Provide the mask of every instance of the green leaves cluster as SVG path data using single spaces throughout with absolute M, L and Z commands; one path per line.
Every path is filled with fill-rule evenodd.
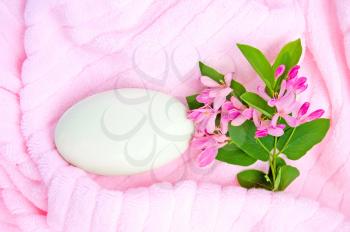
M 283 136 L 279 137 L 268 136 L 258 139 L 255 138 L 256 127 L 252 121 L 247 121 L 240 126 L 234 126 L 230 125 L 228 134 L 231 139 L 231 141 L 223 147 L 219 149 L 216 159 L 220 161 L 235 165 L 246 166 L 252 165 L 258 160 L 269 162 L 269 169 L 267 173 L 259 170 L 250 169 L 241 172 L 237 174 L 237 180 L 242 187 L 249 188 L 262 188 L 273 191 L 283 191 L 299 176 L 299 172 L 297 168 L 287 164 L 281 156 L 283 153 L 289 160 L 296 160 L 302 158 L 304 155 L 324 138 L 330 126 L 329 119 L 322 118 L 302 124 L 294 128 L 287 128 Z M 248 45 L 242 44 L 237 44 L 239 49 L 265 84 L 267 93 L 271 96 L 279 91 L 282 79 L 285 79 L 289 70 L 298 63 L 302 52 L 301 41 L 298 39 L 285 45 L 280 51 L 272 65 L 269 62 L 263 53 L 258 49 Z M 276 112 L 275 107 L 270 107 L 265 100 L 255 93 L 251 92 L 247 92 L 243 85 L 234 79 L 231 83 L 232 92 L 230 96 L 235 96 L 243 103 L 261 112 L 267 118 L 271 118 Z M 213 68 L 201 62 L 200 61 L 199 66 L 202 75 L 207 76 L 220 84 L 224 83 L 224 75 Z M 187 102 L 190 109 L 196 109 L 204 105 L 196 101 L 196 95 L 187 97 Z M 286 66 L 285 72 L 279 79 L 275 80 L 274 73 L 277 67 L 282 64 Z
M 288 129 L 283 136 L 276 138 L 276 153 L 274 153 L 273 137 L 269 136 L 262 139 L 255 139 L 252 132 L 255 128 L 251 121 L 245 122 L 242 126 L 236 127 L 231 126 L 229 132 L 233 144 L 244 151 L 246 155 L 257 160 L 265 161 L 272 156 L 277 160 L 277 164 L 275 168 L 276 178 L 273 178 L 271 174 L 271 166 L 269 174 L 256 170 L 247 170 L 242 172 L 237 175 L 237 178 L 241 186 L 248 188 L 259 187 L 275 191 L 280 191 L 285 189 L 299 174 L 299 172 L 296 168 L 286 164 L 278 155 L 285 154 L 288 159 L 295 160 L 302 158 L 312 147 L 322 141 L 328 131 L 330 124 L 329 119 L 320 118 L 303 124 L 297 127 Z M 228 144 L 219 150 L 219 154 L 224 153 L 220 159 L 222 161 L 226 162 L 226 160 L 222 157 L 228 157 L 225 159 L 233 159 L 230 157 L 236 155 L 233 153 L 227 154 L 227 148 L 232 146 L 232 144 Z M 246 158 L 239 160 L 238 159 L 233 162 L 228 162 L 238 165 L 247 166 Z
M 304 156 L 307 152 L 309 150 L 316 144 L 322 141 L 326 134 L 330 126 L 330 119 L 320 118 L 300 125 L 300 126 L 294 128 L 290 128 L 278 139 L 277 148 L 291 160 L 297 160 Z
M 302 52 L 301 40 L 299 39 L 290 42 L 283 47 L 277 56 L 272 66 L 263 53 L 258 49 L 249 45 L 243 44 L 237 44 L 238 47 L 247 60 L 260 77 L 264 82 L 267 88 L 267 92 L 270 96 L 275 91 L 279 89 L 281 82 L 286 76 L 288 70 L 297 64 L 301 56 Z M 274 77 L 274 73 L 279 65 L 285 64 L 286 69 L 285 73 L 276 81 Z
M 263 188 L 269 190 L 278 191 L 282 191 L 286 189 L 289 185 L 291 183 L 298 177 L 300 173 L 299 173 L 298 169 L 292 166 L 284 164 L 278 167 L 278 174 L 275 182 L 273 183 L 271 180 L 271 176 L 259 170 L 252 169 L 243 171 L 237 174 L 237 178 L 241 186 L 247 188 Z

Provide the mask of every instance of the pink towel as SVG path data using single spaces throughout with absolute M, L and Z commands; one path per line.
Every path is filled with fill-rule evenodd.
M 178 1 L 88 0 L 84 1 L 54 0 L 2 0 L 0 4 L 0 158 L 0 231 L 61 231 L 65 232 L 106 231 L 173 231 L 350 231 L 350 181 L 350 138 L 348 134 L 350 126 L 350 3 L 345 0 L 294 0 Z M 190 150 L 178 160 L 158 170 L 138 175 L 125 177 L 107 177 L 92 175 L 69 165 L 59 156 L 53 142 L 53 131 L 57 121 L 64 111 L 81 99 L 98 92 L 121 87 L 136 87 L 156 89 L 173 95 L 182 100 L 199 89 L 197 61 L 202 60 L 224 72 L 235 71 L 238 79 L 254 89 L 257 84 L 252 70 L 235 46 L 237 42 L 253 44 L 266 52 L 271 61 L 283 44 L 298 37 L 302 38 L 304 49 L 301 72 L 310 78 L 310 94 L 304 97 L 311 100 L 313 105 L 325 108 L 332 123 L 330 132 L 324 141 L 302 159 L 292 164 L 301 168 L 301 176 L 288 188 L 287 193 L 270 193 L 263 190 L 245 190 L 237 186 L 235 175 L 242 168 L 219 163 L 208 169 L 199 169 L 194 162 L 195 152 Z

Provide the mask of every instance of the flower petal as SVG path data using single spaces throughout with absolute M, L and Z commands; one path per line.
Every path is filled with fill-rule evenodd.
M 284 73 L 285 69 L 285 65 L 282 64 L 278 66 L 274 74 L 275 79 L 277 79 Z
M 301 78 L 297 78 L 294 83 L 293 85 L 294 89 L 295 92 L 300 93 L 304 91 L 307 87 L 308 85 L 306 84 L 307 80 L 307 78 L 305 77 L 299 77 Z
M 213 105 L 214 110 L 218 110 L 224 103 L 226 100 L 227 95 L 233 90 L 230 88 L 225 88 L 219 91 L 217 96 L 215 97 Z
M 257 89 L 258 94 L 265 100 L 268 101 L 271 99 L 267 94 L 265 91 L 263 86 L 258 86 Z
M 220 135 L 215 135 L 214 139 L 217 141 L 217 142 L 226 144 L 227 139 L 228 139 L 226 135 L 222 134 Z
M 304 84 L 304 85 L 298 87 L 298 88 L 294 91 L 298 94 L 306 90 L 308 86 L 308 84 Z
M 229 120 L 225 119 L 226 118 L 221 118 L 220 123 L 220 129 L 222 134 L 226 134 L 228 131 L 228 126 Z
M 195 121 L 196 121 L 198 117 L 199 117 L 201 113 L 198 111 L 192 110 L 188 112 L 187 117 L 187 118 L 192 120 Z
M 287 90 L 287 81 L 285 80 L 284 79 L 281 83 L 280 91 L 279 92 L 278 97 L 280 98 L 284 95 L 286 90 Z
M 201 83 L 206 86 L 209 87 L 220 87 L 220 84 L 210 78 L 205 76 L 201 76 L 200 79 Z
M 231 102 L 229 101 L 225 101 L 227 102 L 223 103 L 222 108 L 221 106 L 222 112 L 228 112 L 230 110 L 234 109 L 234 108 Z
M 255 136 L 257 138 L 259 138 L 264 137 L 268 135 L 268 130 L 266 129 L 258 129 L 257 131 L 256 129 Z
M 242 111 L 242 115 L 248 120 L 252 118 L 253 116 L 253 109 L 251 108 L 247 108 L 249 109 L 246 109 Z
M 230 102 L 231 100 L 233 106 L 237 109 L 242 109 L 246 108 L 244 106 L 236 97 L 232 96 L 230 99 Z
M 206 137 L 194 137 L 191 142 L 191 144 L 194 148 L 199 149 L 204 149 L 202 148 L 206 147 L 211 144 L 210 137 L 204 136 Z
M 207 166 L 213 162 L 217 154 L 218 150 L 218 148 L 213 146 L 214 147 L 209 147 L 207 148 L 199 154 L 198 160 L 198 164 L 200 167 L 204 167 Z
M 275 114 L 272 118 L 270 124 L 274 127 L 278 126 L 277 125 L 277 121 L 279 117 L 279 114 Z
M 215 130 L 216 127 L 215 122 L 217 114 L 218 113 L 212 113 L 212 116 L 211 114 L 207 122 L 206 129 L 208 133 L 212 134 Z
M 233 79 L 233 73 L 231 72 L 229 73 L 227 73 L 224 77 L 225 83 L 227 87 L 230 87 L 232 79 Z
M 228 114 L 228 119 L 231 120 L 235 119 L 237 117 L 241 114 L 241 112 L 234 109 L 234 110 L 229 111 Z
M 208 104 L 212 103 L 212 99 L 213 101 L 212 97 L 209 96 L 210 90 L 211 89 L 204 89 L 197 97 L 196 95 L 196 100 L 201 103 Z
M 323 109 L 319 109 L 313 112 L 308 115 L 307 120 L 310 121 L 320 118 L 324 113 L 325 111 Z
M 305 77 L 300 77 L 295 80 L 295 85 L 302 85 L 306 83 L 307 82 L 307 78 Z
M 266 130 L 268 130 L 268 134 L 270 134 L 270 135 L 278 137 L 283 135 L 284 134 L 284 130 L 282 128 L 278 127 L 270 127 Z
M 276 105 L 277 101 L 277 100 L 273 98 L 269 100 L 268 103 L 269 106 L 274 107 Z
M 300 68 L 300 67 L 301 66 L 297 65 L 293 67 L 292 67 L 289 72 L 288 75 L 289 79 L 288 77 L 289 80 L 295 78 L 297 75 Z
M 211 98 L 207 96 L 202 95 L 198 95 L 196 98 L 197 101 L 204 104 L 210 104 L 212 102 L 212 98 Z
M 285 95 L 280 98 L 275 105 L 276 105 L 278 111 L 283 113 L 288 114 L 293 110 L 296 103 L 296 98 L 295 94 L 291 91 L 288 91 Z
M 217 96 L 218 96 L 219 93 L 222 88 L 220 87 L 216 88 L 210 89 L 209 93 L 209 97 L 214 98 Z
M 307 112 L 309 108 L 310 104 L 309 102 L 305 102 L 300 108 L 298 112 L 298 113 L 297 117 L 299 118 L 305 115 Z
M 208 120 L 203 120 L 201 121 L 196 124 L 196 128 L 197 132 L 202 134 L 204 133 L 206 134 L 207 132 L 206 131 Z
M 261 126 L 260 116 L 257 110 L 254 109 L 253 112 L 253 121 L 255 125 L 257 128 Z
M 286 126 L 283 124 L 279 124 L 276 126 L 282 129 L 285 129 Z
M 299 123 L 299 121 L 295 118 L 289 115 L 283 115 L 283 117 L 289 126 L 294 127 L 296 127 Z
M 239 115 L 231 121 L 231 125 L 235 126 L 239 126 L 243 124 L 247 119 L 241 114 Z

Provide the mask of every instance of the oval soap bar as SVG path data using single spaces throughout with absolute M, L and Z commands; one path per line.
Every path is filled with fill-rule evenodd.
M 124 88 L 96 94 L 80 101 L 63 114 L 58 123 L 55 130 L 55 141 L 58 151 L 66 161 L 82 169 L 96 174 L 109 175 L 129 175 L 151 170 L 159 167 L 179 157 L 187 149 L 193 130 L 193 123 L 186 118 L 186 107 L 175 98 L 160 92 L 143 89 L 131 88 Z

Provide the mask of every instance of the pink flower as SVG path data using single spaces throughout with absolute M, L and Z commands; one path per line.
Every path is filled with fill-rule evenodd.
M 215 120 L 217 116 L 218 112 L 209 107 L 205 106 L 200 108 L 189 111 L 187 117 L 193 121 L 194 121 L 196 128 L 196 132 L 199 133 L 205 133 L 203 132 L 213 133 L 215 130 Z
M 285 65 L 282 64 L 278 66 L 274 74 L 275 79 L 278 79 L 282 74 L 283 76 L 283 74 L 285 70 Z
M 286 80 L 282 80 L 281 87 L 279 92 L 277 96 L 273 98 L 271 98 L 265 93 L 264 89 L 260 86 L 259 85 L 257 92 L 258 90 L 259 95 L 265 99 L 268 103 L 269 106 L 274 107 L 274 105 L 277 109 L 277 111 L 281 116 L 283 115 L 287 115 L 292 112 L 295 108 L 297 103 L 296 100 L 296 96 L 292 89 L 291 88 L 287 88 L 287 84 Z
M 228 138 L 224 135 L 220 134 L 216 134 L 208 135 L 210 134 L 206 134 L 202 137 L 194 137 L 192 141 L 192 145 L 197 149 L 201 150 L 201 151 L 198 157 L 198 163 L 200 167 L 203 167 L 208 165 L 212 163 L 216 157 L 219 149 L 220 148 L 226 145 Z
M 318 109 L 307 115 L 308 110 L 310 106 L 310 104 L 309 102 L 305 102 L 305 104 L 304 102 L 296 113 L 296 111 L 292 113 L 292 116 L 288 115 L 284 115 L 284 118 L 290 127 L 295 127 L 303 123 L 311 121 L 319 118 L 324 114 L 324 110 L 322 109 Z
M 221 128 L 221 133 L 226 134 L 228 130 L 228 123 L 231 122 L 231 125 L 235 126 L 239 126 L 243 124 L 246 120 L 249 120 L 252 116 L 252 109 L 250 109 L 246 107 L 236 98 L 232 96 L 230 100 L 226 102 L 222 105 L 221 116 L 220 124 Z
M 270 135 L 278 137 L 283 135 L 285 126 L 284 124 L 277 124 L 277 121 L 279 117 L 278 113 L 274 115 L 271 120 L 263 120 L 261 119 L 261 115 L 257 110 L 253 110 L 253 121 L 257 129 L 255 135 L 256 138 L 266 137 L 264 136 Z
M 296 65 L 289 71 L 287 80 L 282 80 L 281 85 L 278 95 L 272 98 L 267 95 L 262 86 L 258 86 L 258 94 L 262 97 L 267 101 L 270 106 L 276 106 L 279 113 L 284 114 L 288 114 L 293 111 L 296 105 L 296 95 L 304 91 L 308 87 L 307 83 L 307 77 L 297 77 L 300 66 Z M 282 75 L 284 71 L 284 67 L 281 65 L 276 69 L 275 76 Z
M 218 110 L 226 100 L 226 98 L 232 91 L 231 87 L 230 87 L 233 76 L 232 73 L 229 73 L 225 75 L 224 79 L 224 83 L 220 84 L 208 77 L 204 76 L 201 77 L 201 80 L 202 84 L 209 88 L 209 90 L 205 90 L 205 92 L 201 94 L 198 100 L 203 103 L 212 101 L 214 110 Z M 209 100 L 204 100 L 207 99 Z

